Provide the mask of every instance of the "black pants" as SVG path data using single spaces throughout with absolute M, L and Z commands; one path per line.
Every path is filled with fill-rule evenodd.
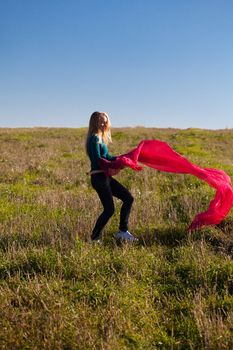
M 119 229 L 122 231 L 128 231 L 128 221 L 130 212 L 134 199 L 130 192 L 114 178 L 107 176 L 101 173 L 91 175 L 91 184 L 98 194 L 99 197 L 104 208 L 104 210 L 98 218 L 97 220 L 91 236 L 92 239 L 97 239 L 101 234 L 102 230 L 110 218 L 113 214 L 115 209 L 113 200 L 113 196 L 117 197 L 123 201 L 120 214 L 120 222 Z

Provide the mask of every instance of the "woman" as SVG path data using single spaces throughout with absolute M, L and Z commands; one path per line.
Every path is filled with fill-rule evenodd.
M 113 196 L 121 199 L 123 203 L 121 209 L 119 231 L 116 235 L 117 239 L 132 241 L 137 240 L 128 230 L 128 220 L 130 212 L 134 199 L 130 192 L 116 180 L 111 176 L 115 174 L 120 170 L 110 169 L 108 177 L 100 167 L 100 159 L 103 158 L 112 162 L 114 168 L 114 161 L 116 157 L 109 155 L 107 146 L 111 139 L 110 126 L 111 126 L 109 118 L 107 114 L 103 112 L 95 112 L 91 115 L 90 119 L 86 142 L 86 150 L 91 162 L 91 182 L 92 186 L 96 191 L 100 199 L 104 209 L 100 216 L 98 218 L 92 232 L 91 236 L 91 240 L 100 242 L 101 234 L 104 227 L 113 214 L 115 209 L 114 207 Z

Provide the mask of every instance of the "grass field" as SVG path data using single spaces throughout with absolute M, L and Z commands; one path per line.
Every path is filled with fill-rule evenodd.
M 91 349 L 117 350 L 128 349 L 233 349 L 233 210 L 221 224 L 190 233 L 186 229 L 195 214 L 206 209 L 215 192 L 206 183 L 188 175 L 163 173 L 145 167 L 140 174 L 125 168 L 116 178 L 131 190 L 135 200 L 130 219 L 130 229 L 139 239 L 138 244 L 118 246 L 113 238 L 118 226 L 120 203 L 116 200 L 116 212 L 106 227 L 102 246 L 91 244 L 89 237 L 96 218 L 102 209 L 97 196 L 90 184 L 89 163 L 84 148 L 86 129 L 33 128 L 29 129 L 0 129 L 0 349 L 52 349 L 56 350 Z M 200 166 L 223 169 L 233 178 L 233 129 L 213 131 L 197 129 L 157 129 L 135 128 L 113 129 L 113 143 L 109 148 L 112 154 L 127 153 L 143 139 L 159 139 L 168 142 L 178 152 Z

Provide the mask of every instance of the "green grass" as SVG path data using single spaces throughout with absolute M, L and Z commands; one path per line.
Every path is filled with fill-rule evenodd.
M 130 230 L 140 239 L 136 245 L 118 245 L 113 238 L 118 228 L 120 202 L 116 199 L 116 212 L 106 227 L 102 246 L 90 244 L 90 233 L 97 217 L 102 210 L 99 200 L 90 183 L 89 163 L 84 150 L 86 129 L 68 129 L 36 128 L 32 129 L 0 129 L 0 301 L 0 349 L 105 349 L 233 349 L 233 212 L 220 224 L 190 233 L 187 228 L 195 214 L 206 209 L 215 192 L 205 183 L 189 175 L 169 174 L 145 168 L 141 174 L 126 168 L 116 176 L 132 193 L 135 199 L 130 219 Z M 215 131 L 196 129 L 153 129 L 139 127 L 112 130 L 114 143 L 109 146 L 112 154 L 125 153 L 134 147 L 143 139 L 158 139 L 169 142 L 172 147 L 192 161 L 203 167 L 214 167 L 226 170 L 233 180 L 232 162 L 233 156 L 233 131 L 228 129 Z

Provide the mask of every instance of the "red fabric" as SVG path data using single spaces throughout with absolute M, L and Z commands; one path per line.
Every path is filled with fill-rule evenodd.
M 142 167 L 137 164 L 139 162 L 149 167 L 162 171 L 175 173 L 190 174 L 195 176 L 207 182 L 208 184 L 216 189 L 216 193 L 214 198 L 211 202 L 207 211 L 197 214 L 189 227 L 191 230 L 199 228 L 204 225 L 218 224 L 224 219 L 232 207 L 233 203 L 233 192 L 231 183 L 231 179 L 224 171 L 215 169 L 202 168 L 188 161 L 187 159 L 176 152 L 166 143 L 158 140 L 144 140 L 140 142 L 138 146 L 129 153 L 118 156 L 115 161 L 108 161 L 104 159 L 101 159 L 101 168 L 108 172 L 108 169 L 121 169 L 124 167 L 129 167 L 137 171 L 142 170 Z

